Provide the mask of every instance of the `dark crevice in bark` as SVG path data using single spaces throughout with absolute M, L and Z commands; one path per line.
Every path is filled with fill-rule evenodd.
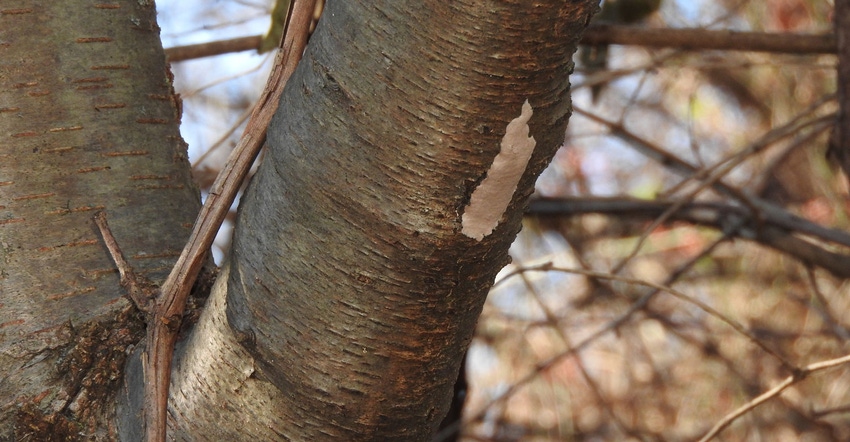
M 468 391 L 468 386 L 466 366 L 468 351 L 464 356 L 457 378 L 454 385 L 451 404 L 447 413 L 438 428 L 441 442 L 455 442 L 461 440 L 463 411 Z
M 18 412 L 14 433 L 15 440 L 52 440 L 61 441 L 84 440 L 88 429 L 115 427 L 111 420 L 115 414 L 112 408 L 117 391 L 123 379 L 126 360 L 133 347 L 139 343 L 144 335 L 144 320 L 135 307 L 127 307 L 112 320 L 100 322 L 92 321 L 76 326 L 70 323 L 65 324 L 69 337 L 68 344 L 57 351 L 57 373 L 61 375 L 67 397 L 63 400 L 64 405 L 55 412 L 40 411 L 39 404 L 46 398 L 37 396 L 25 402 Z

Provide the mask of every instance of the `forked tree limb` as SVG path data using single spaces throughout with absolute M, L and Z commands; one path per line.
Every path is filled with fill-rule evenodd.
M 196 221 L 192 233 L 177 262 L 161 288 L 161 292 L 155 303 L 147 329 L 147 348 L 143 356 L 145 400 L 144 411 L 145 438 L 149 442 L 165 442 L 167 426 L 167 404 L 173 354 L 183 314 L 191 288 L 201 269 L 216 234 L 264 142 L 267 128 L 277 108 L 285 83 L 294 71 L 306 45 L 315 0 L 296 0 L 292 4 L 287 27 L 271 73 L 264 91 L 255 107 L 242 137 L 215 181 Z

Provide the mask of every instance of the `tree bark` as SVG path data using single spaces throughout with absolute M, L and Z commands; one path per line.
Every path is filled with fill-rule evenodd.
M 567 77 L 578 38 L 596 1 L 383 1 L 331 1 L 296 74 L 291 79 L 269 133 L 269 153 L 243 200 L 233 250 L 204 315 L 176 355 L 169 410 L 169 436 L 177 440 L 428 440 L 448 409 L 455 378 L 485 298 L 515 236 L 535 180 L 562 141 L 570 109 Z M 0 158 L 0 242 L 2 246 L 0 368 L 11 374 L 0 380 L 0 438 L 138 440 L 141 381 L 139 363 L 141 324 L 118 286 L 117 275 L 90 222 L 93 211 L 106 209 L 113 230 L 132 265 L 155 280 L 162 280 L 178 252 L 198 207 L 177 125 L 179 118 L 156 29 L 152 1 L 106 3 L 34 2 L 0 12 L 0 136 L 7 137 Z M 122 385 L 118 406 L 112 398 Z
M 227 348 L 235 341 L 253 359 L 239 369 L 231 363 L 194 372 L 190 367 L 216 358 L 188 356 L 180 362 L 188 374 L 175 374 L 172 436 L 213 440 L 222 436 L 216 423 L 200 429 L 192 412 L 214 409 L 214 403 L 198 406 L 204 397 L 219 401 L 224 395 L 196 390 L 217 383 L 209 375 L 228 370 L 240 373 L 241 381 L 228 391 L 262 391 L 276 412 L 265 436 L 250 435 L 263 440 L 427 440 L 449 408 L 453 384 L 487 293 L 499 269 L 508 262 L 507 249 L 520 227 L 523 207 L 537 177 L 562 142 L 569 111 L 568 81 L 571 54 L 595 2 L 532 2 L 348 1 L 330 3 L 294 76 L 290 79 L 268 136 L 269 152 L 243 199 L 230 259 L 226 296 Z M 482 186 L 501 147 L 510 122 L 522 114 L 531 116 L 528 125 L 536 145 L 515 189 L 507 187 L 509 207 L 498 210 L 495 231 L 468 236 L 464 216 L 475 189 Z M 200 323 L 223 324 L 212 308 Z M 218 409 L 239 412 L 232 396 Z M 221 380 L 218 390 L 234 382 Z
M 114 440 L 112 422 L 114 394 L 120 383 L 127 352 L 143 335 L 141 322 L 118 285 L 118 275 L 91 221 L 94 212 L 105 209 L 112 229 L 132 266 L 155 281 L 163 279 L 181 248 L 199 206 L 198 192 L 191 183 L 184 142 L 179 135 L 179 111 L 161 45 L 152 1 L 114 1 L 106 3 L 25 1 L 0 7 L 0 173 L 0 372 L 0 440 L 71 440 L 88 437 Z

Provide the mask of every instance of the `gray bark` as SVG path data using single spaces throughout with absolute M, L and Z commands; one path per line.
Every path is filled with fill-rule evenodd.
M 595 1 L 385 1 L 331 1 L 297 72 L 290 81 L 269 134 L 268 155 L 243 200 L 231 257 L 202 318 L 178 351 L 170 398 L 169 435 L 177 440 L 427 440 L 447 410 L 458 368 L 495 273 L 508 261 L 507 249 L 520 227 L 522 211 L 536 179 L 562 141 L 569 112 L 569 61 Z M 141 323 L 121 294 L 115 271 L 90 222 L 93 208 L 106 208 L 115 234 L 134 266 L 156 279 L 163 279 L 197 209 L 197 195 L 189 184 L 185 150 L 177 134 L 177 116 L 149 3 L 128 1 L 113 7 L 35 2 L 14 13 L 0 13 L 0 135 L 12 142 L 0 152 L 0 242 L 2 246 L 0 368 L 10 374 L 0 381 L 0 435 L 47 440 L 51 437 L 116 439 L 131 440 L 138 439 L 141 383 L 137 371 Z M 503 147 L 508 123 L 519 117 L 526 100 L 533 112 L 527 125 L 535 147 L 518 183 L 501 184 L 511 196 L 493 232 L 465 235 L 464 217 L 474 191 L 496 173 L 489 168 Z M 32 109 L 32 91 L 47 91 L 52 97 Z M 38 67 L 16 68 L 17 60 L 40 59 Z M 117 410 L 113 399 L 120 384 L 124 386 Z M 135 347 L 125 376 L 122 364 Z
M 234 240 L 227 286 L 227 317 L 245 350 L 254 358 L 253 377 L 275 387 L 281 397 L 277 413 L 290 425 L 267 436 L 303 440 L 424 440 L 434 431 L 447 410 L 460 362 L 495 274 L 508 261 L 507 250 L 520 226 L 522 210 L 535 180 L 562 141 L 569 110 L 567 75 L 574 46 L 594 2 L 410 2 L 396 1 L 330 2 L 297 72 L 289 82 L 268 138 L 269 153 L 244 198 Z M 481 183 L 498 152 L 509 122 L 518 117 L 526 99 L 535 112 L 529 124 L 537 145 L 497 229 L 479 241 L 462 234 L 462 217 L 474 189 Z
M 96 211 L 106 210 L 111 227 L 133 267 L 156 281 L 164 278 L 185 240 L 199 205 L 198 193 L 190 181 L 185 145 L 179 135 L 179 114 L 164 59 L 152 2 L 127 1 L 108 2 L 20 1 L 0 7 L 0 189 L 0 370 L 0 440 L 72 440 L 83 435 L 110 440 L 114 398 L 128 350 L 142 337 L 143 324 L 123 296 L 116 271 L 90 219 Z

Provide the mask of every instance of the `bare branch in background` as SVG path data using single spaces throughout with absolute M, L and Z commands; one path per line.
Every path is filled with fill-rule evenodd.
M 215 41 L 204 43 L 168 48 L 165 50 L 167 58 L 171 62 L 175 62 L 206 57 L 251 50 L 257 50 L 262 40 L 262 35 L 251 36 L 232 39 Z
M 834 21 L 838 52 L 837 81 L 837 88 L 839 108 L 838 116 L 830 142 L 830 153 L 836 158 L 839 165 L 844 171 L 846 175 L 850 177 L 850 0 L 835 0 Z
M 850 255 L 833 252 L 794 235 L 804 232 L 823 242 L 830 242 L 834 239 L 840 239 L 839 244 L 850 248 L 845 232 L 831 229 L 831 235 L 810 235 L 813 231 L 823 233 L 823 227 L 788 213 L 781 215 L 774 211 L 760 213 L 761 218 L 756 219 L 746 207 L 710 202 L 687 202 L 671 214 L 670 221 L 685 221 L 726 231 L 731 225 L 740 225 L 732 235 L 757 242 L 787 254 L 802 262 L 823 268 L 839 278 L 850 278 Z M 633 221 L 638 220 L 652 221 L 678 203 L 673 201 L 641 200 L 630 198 L 582 198 L 554 198 L 538 199 L 531 202 L 527 213 L 534 216 L 547 217 L 555 216 L 566 217 L 592 213 L 609 215 L 616 219 Z
M 782 53 L 789 54 L 836 54 L 836 38 L 832 35 L 805 35 L 785 33 L 771 33 L 724 31 L 701 29 L 675 29 L 671 28 L 657 29 L 635 26 L 619 26 L 595 24 L 588 27 L 582 40 L 582 44 L 607 44 L 641 46 L 655 48 L 667 48 L 687 50 L 719 50 Z M 257 35 L 226 40 L 168 48 L 164 51 L 171 62 L 258 49 L 263 36 Z
M 766 392 L 729 414 L 716 424 L 706 435 L 701 438 L 699 442 L 706 442 L 716 437 L 719 433 L 730 425 L 738 418 L 767 401 L 777 396 L 790 387 L 804 380 L 813 373 L 841 365 L 847 364 L 850 360 L 850 355 L 842 357 L 811 364 L 799 369 L 785 379 L 778 385 Z
M 600 24 L 589 26 L 585 33 L 582 42 L 586 44 L 610 44 L 640 46 L 654 48 L 667 48 L 685 50 L 717 50 L 798 54 L 823 54 L 836 52 L 836 43 L 834 35 L 806 35 L 787 33 L 742 32 L 725 30 L 691 29 L 678 29 L 670 28 L 656 29 L 638 26 L 616 26 Z

